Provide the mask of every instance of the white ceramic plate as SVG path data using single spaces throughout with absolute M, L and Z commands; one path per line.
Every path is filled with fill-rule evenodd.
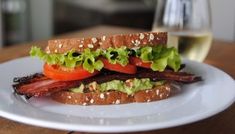
M 137 103 L 118 105 L 94 106 L 77 106 L 60 104 L 51 100 L 49 98 L 45 98 L 25 100 L 24 98 L 13 94 L 13 90 L 11 86 L 13 77 L 29 75 L 36 72 L 40 72 L 43 63 L 38 60 L 26 57 L 4 63 L 0 65 L 0 116 L 23 123 L 44 127 L 66 130 L 98 132 L 125 132 L 149 130 L 171 127 L 194 122 L 206 118 L 224 110 L 234 102 L 235 94 L 235 83 L 232 78 L 220 70 L 205 64 L 184 60 L 187 66 L 186 71 L 194 73 L 203 77 L 204 81 L 188 85 L 183 86 L 181 92 L 165 100 L 147 103 Z

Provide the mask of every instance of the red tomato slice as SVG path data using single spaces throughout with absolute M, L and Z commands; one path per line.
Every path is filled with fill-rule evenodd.
M 107 59 L 101 58 L 101 62 L 102 61 L 104 65 L 104 69 L 105 67 L 106 69 L 118 72 L 129 74 L 135 74 L 137 70 L 136 67 L 136 66 L 129 64 L 128 64 L 125 66 L 123 66 L 117 63 L 115 64 L 109 63 L 109 61 Z
M 136 57 L 130 57 L 129 59 L 131 64 L 141 67 L 146 68 L 151 68 L 151 62 L 143 62 L 140 58 Z
M 70 68 L 63 67 L 56 65 L 52 65 L 44 64 L 44 69 L 43 71 L 44 75 L 52 79 L 64 81 L 77 80 L 79 80 L 84 79 L 95 75 L 99 72 L 98 71 L 94 71 L 94 73 L 91 73 L 81 67 L 77 67 L 73 69 L 68 69 Z

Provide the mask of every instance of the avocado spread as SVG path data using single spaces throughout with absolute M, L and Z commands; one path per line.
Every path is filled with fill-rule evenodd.
M 125 81 L 118 80 L 114 80 L 100 84 L 95 83 L 93 82 L 86 85 L 82 84 L 77 88 L 73 88 L 69 90 L 72 92 L 79 93 L 83 93 L 83 90 L 86 88 L 90 88 L 90 87 L 94 88 L 91 90 L 97 90 L 101 92 L 104 92 L 112 90 L 120 91 L 121 92 L 126 93 L 129 95 L 134 94 L 134 93 L 139 91 L 142 90 L 152 89 L 154 86 L 158 86 L 164 84 L 164 81 L 152 82 L 149 78 L 145 78 L 139 79 L 133 78 L 135 79 L 129 79 Z

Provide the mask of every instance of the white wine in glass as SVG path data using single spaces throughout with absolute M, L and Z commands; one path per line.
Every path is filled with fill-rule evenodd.
M 164 31 L 168 32 L 168 45 L 176 47 L 181 55 L 186 58 L 197 61 L 202 62 L 206 57 L 210 49 L 212 40 L 211 25 L 211 21 L 210 8 L 209 1 L 205 0 L 157 0 L 157 3 L 155 17 L 153 25 L 153 31 Z

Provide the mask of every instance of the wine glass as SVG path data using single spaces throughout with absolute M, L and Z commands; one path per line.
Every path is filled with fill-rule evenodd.
M 168 45 L 176 47 L 181 55 L 186 58 L 197 61 L 202 62 L 207 55 L 211 46 L 212 39 L 211 24 L 211 18 L 210 5 L 209 0 L 157 0 L 155 16 L 153 24 L 152 31 L 164 31 L 168 32 Z

